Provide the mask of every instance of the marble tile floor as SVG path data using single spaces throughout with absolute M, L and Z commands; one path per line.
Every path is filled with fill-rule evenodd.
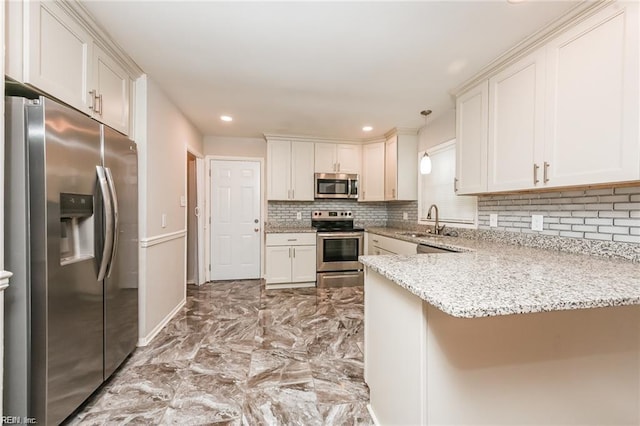
M 221 281 L 188 287 L 186 305 L 147 347 L 138 348 L 106 384 L 100 389 L 67 421 L 67 425 L 114 425 L 123 424 L 198 425 L 213 424 L 238 425 L 373 425 L 366 408 L 370 395 L 363 378 L 363 287 L 327 289 L 304 289 L 266 290 L 259 280 L 245 281 Z

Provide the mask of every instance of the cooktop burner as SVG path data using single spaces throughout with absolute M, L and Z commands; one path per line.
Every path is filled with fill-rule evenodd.
M 318 231 L 325 232 L 364 231 L 360 228 L 354 228 L 353 224 L 354 220 L 353 213 L 350 211 L 313 211 L 311 215 L 312 217 L 312 226 L 316 228 Z

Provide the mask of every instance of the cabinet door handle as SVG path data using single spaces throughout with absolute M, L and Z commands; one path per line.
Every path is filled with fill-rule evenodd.
M 92 110 L 97 113 L 97 94 L 96 90 L 90 90 L 89 93 L 91 97 L 91 104 L 89 105 L 89 109 Z
M 291 248 L 290 246 L 288 250 L 289 252 L 289 258 L 293 257 L 292 256 L 291 252 Z
M 341 165 L 339 161 L 337 164 L 337 171 L 340 172 Z
M 396 192 L 395 188 L 392 188 L 392 198 L 395 198 L 396 196 L 395 192 Z
M 545 184 L 549 181 L 548 177 L 548 173 L 549 163 L 545 161 L 544 163 L 543 176 L 543 181 Z
M 374 240 L 376 239 L 372 240 L 374 243 L 379 243 L 379 240 Z
M 533 182 L 535 186 L 539 182 L 538 175 L 537 177 L 539 167 L 535 162 L 533 165 Z
M 458 182 L 458 178 L 454 178 L 454 192 L 458 192 L 458 188 L 457 184 Z
M 293 249 L 293 258 L 297 257 L 296 256 L 295 246 Z
M 98 108 L 97 113 L 102 116 L 103 112 L 103 95 L 101 94 L 99 95 L 98 96 Z
M 295 199 L 295 189 L 293 189 L 291 190 L 292 194 L 291 198 L 294 199 Z

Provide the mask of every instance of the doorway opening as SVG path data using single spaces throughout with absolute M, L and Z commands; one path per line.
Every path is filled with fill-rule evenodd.
M 186 212 L 187 216 L 186 220 L 187 224 L 187 262 L 186 266 L 187 272 L 187 284 L 192 284 L 201 285 L 206 281 L 205 272 L 204 249 L 204 219 L 203 215 L 204 193 L 203 183 L 204 179 L 204 160 L 187 151 L 187 183 Z

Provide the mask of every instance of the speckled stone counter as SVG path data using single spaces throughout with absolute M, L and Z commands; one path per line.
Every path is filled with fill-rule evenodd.
M 284 224 L 282 225 L 267 225 L 265 228 L 265 233 L 315 233 L 316 229 L 310 226 L 302 226 L 288 225 Z
M 423 254 L 408 256 L 361 256 L 360 261 L 366 266 L 397 284 L 446 313 L 455 317 L 469 318 L 528 313 L 640 304 L 640 267 L 637 263 L 555 251 L 529 248 L 515 245 L 453 237 L 437 237 L 415 238 L 398 235 L 401 231 L 388 228 L 370 228 L 368 232 L 419 243 L 424 242 L 432 245 L 462 251 L 458 253 L 436 254 Z

